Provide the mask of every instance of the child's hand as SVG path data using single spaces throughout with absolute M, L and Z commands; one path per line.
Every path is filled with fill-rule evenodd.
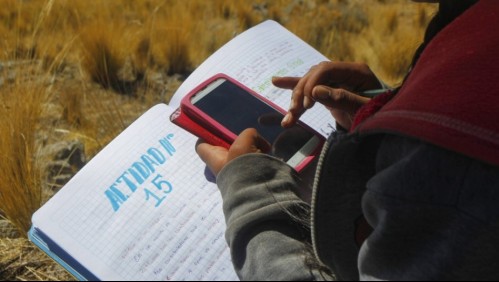
M 218 176 L 219 172 L 231 161 L 246 154 L 255 153 L 266 153 L 270 151 L 271 145 L 262 137 L 258 133 L 255 129 L 247 129 L 242 132 L 232 145 L 229 150 L 224 148 L 210 145 L 201 140 L 196 145 L 196 150 L 198 154 L 215 176 Z
M 308 109 L 312 108 L 315 102 L 319 102 L 328 108 L 338 123 L 343 127 L 348 129 L 351 125 L 353 116 L 360 107 L 369 101 L 369 99 L 355 94 L 363 91 L 381 88 L 381 84 L 377 78 L 367 65 L 354 63 L 330 62 L 323 62 L 313 67 L 303 78 L 291 77 L 277 77 L 273 78 L 273 84 L 278 87 L 293 90 L 292 102 L 288 113 L 281 124 L 285 127 L 289 127 L 295 124 L 304 112 Z

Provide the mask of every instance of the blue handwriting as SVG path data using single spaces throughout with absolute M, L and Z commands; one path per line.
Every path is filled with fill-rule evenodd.
M 167 195 L 173 191 L 173 187 L 171 183 L 164 178 L 161 174 L 156 173 L 157 169 L 166 163 L 176 153 L 176 149 L 171 141 L 174 137 L 174 134 L 168 134 L 167 136 L 159 140 L 159 146 L 149 148 L 146 152 L 115 180 L 115 182 L 106 189 L 104 193 L 108 200 L 114 212 L 118 212 L 122 206 L 135 192 L 139 190 L 142 186 L 152 184 L 153 188 L 143 188 L 146 201 L 152 200 L 155 207 L 159 207 L 167 197 Z

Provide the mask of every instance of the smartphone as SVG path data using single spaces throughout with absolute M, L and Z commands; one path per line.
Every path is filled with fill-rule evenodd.
M 219 74 L 205 82 L 186 97 L 183 104 L 184 110 L 195 121 L 204 125 L 208 130 L 231 145 L 241 132 L 248 128 L 255 128 L 272 146 L 271 155 L 282 160 L 299 171 L 305 168 L 318 154 L 325 140 L 322 136 L 303 123 L 299 123 L 291 128 L 282 128 L 281 122 L 285 115 L 284 111 L 271 102 L 235 80 L 223 74 Z

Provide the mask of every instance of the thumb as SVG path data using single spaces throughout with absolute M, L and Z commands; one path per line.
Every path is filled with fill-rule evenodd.
M 196 151 L 201 159 L 214 174 L 214 175 L 218 175 L 218 174 L 226 164 L 228 155 L 228 150 L 222 147 L 214 146 L 204 142 L 203 140 L 199 140 L 196 145 Z
M 271 149 L 271 145 L 260 135 L 256 129 L 250 128 L 252 129 L 247 129 L 242 132 L 234 142 L 229 150 L 228 157 L 228 162 L 240 156 L 251 153 L 268 153 Z
M 362 106 L 370 101 L 370 99 L 356 94 L 340 88 L 332 88 L 324 86 L 316 86 L 312 92 L 312 96 L 314 100 L 333 110 L 340 110 L 349 113 L 353 114 Z

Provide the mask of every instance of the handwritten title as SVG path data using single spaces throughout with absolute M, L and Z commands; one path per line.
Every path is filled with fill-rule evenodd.
M 173 157 L 176 152 L 175 148 L 171 141 L 174 137 L 174 134 L 168 134 L 167 136 L 159 140 L 159 146 L 150 148 L 136 161 L 125 171 L 118 177 L 115 181 L 104 193 L 108 200 L 114 212 L 118 212 L 121 207 L 132 195 L 141 190 L 145 201 L 152 201 L 155 207 L 159 207 L 167 197 L 167 195 L 173 191 L 173 187 L 171 183 L 165 179 L 162 175 L 156 172 L 158 168 L 166 163 L 169 158 Z

